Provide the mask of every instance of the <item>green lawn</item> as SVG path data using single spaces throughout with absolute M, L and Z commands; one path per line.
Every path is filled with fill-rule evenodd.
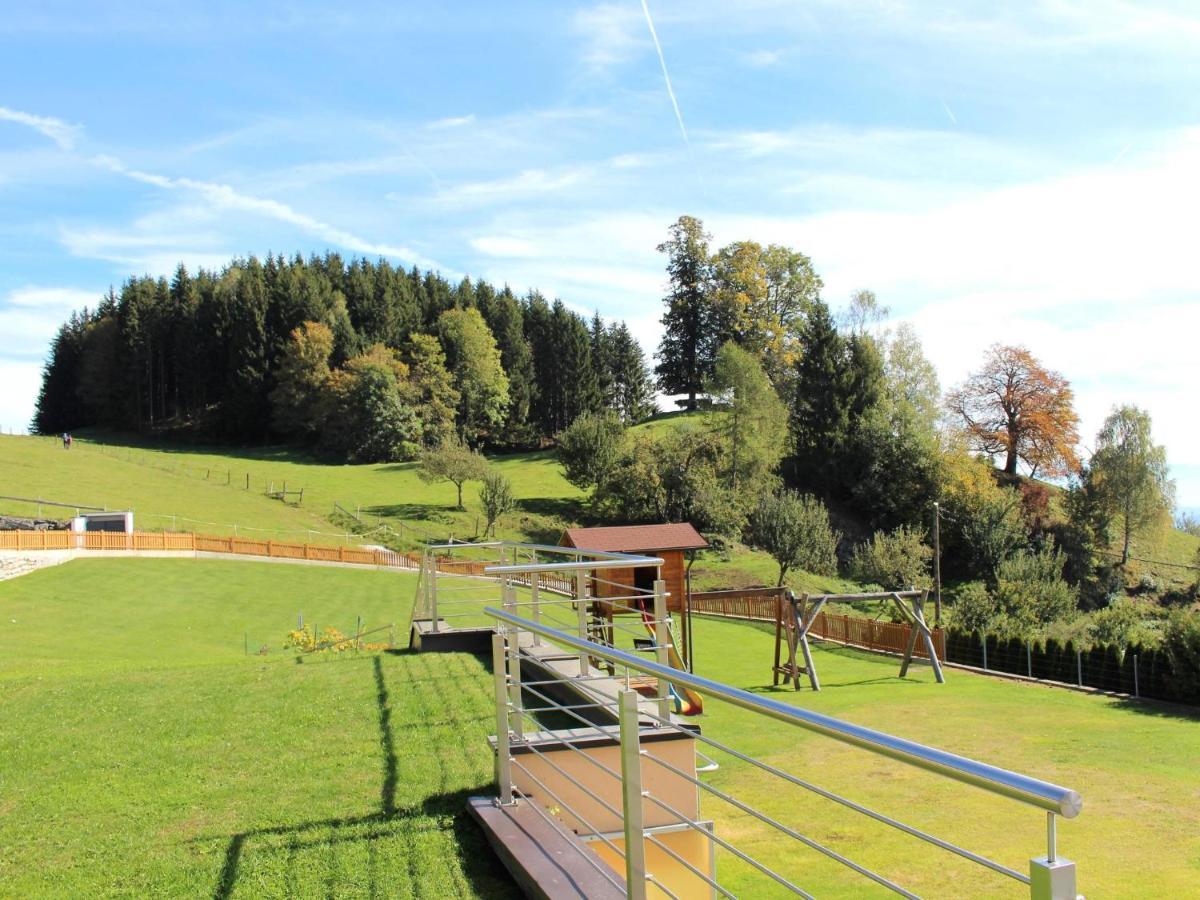
M 1081 816 L 1059 822 L 1059 853 L 1078 862 L 1080 891 L 1090 897 L 1188 896 L 1200 878 L 1200 710 L 1132 702 L 948 670 L 946 684 L 938 685 L 924 666 L 900 681 L 897 659 L 826 645 L 815 652 L 823 689 L 819 694 L 769 686 L 773 638 L 768 626 L 707 620 L 695 627 L 698 673 L 808 708 L 1077 789 L 1085 800 Z M 1039 811 L 795 729 L 768 724 L 727 704 L 708 702 L 704 715 L 705 731 L 782 768 L 1020 870 L 1044 848 L 1045 818 Z M 717 754 L 723 768 L 712 776 L 713 784 L 896 879 L 917 893 L 932 896 L 1022 896 L 1020 886 L 804 792 L 764 778 L 756 769 Z M 711 802 L 707 810 L 819 896 L 870 896 L 872 887 L 814 853 L 793 847 L 783 854 L 782 843 L 724 804 Z M 721 871 L 743 888 L 755 883 L 728 859 Z
M 250 563 L 161 560 L 76 561 L 0 585 L 0 897 L 181 896 L 516 897 L 463 811 L 466 796 L 493 789 L 486 735 L 495 728 L 489 678 L 478 659 L 462 655 L 363 654 L 298 663 L 278 649 L 301 609 L 310 620 L 352 630 L 359 615 L 369 624 L 406 621 L 414 583 L 409 575 Z M 246 632 L 277 650 L 267 657 L 245 656 Z
M 495 727 L 486 664 L 467 655 L 353 654 L 298 663 L 278 647 L 297 618 L 350 630 L 361 615 L 366 625 L 406 622 L 414 590 L 412 575 L 256 563 L 173 560 L 86 560 L 0 584 L 0 896 L 511 896 L 511 887 L 462 811 L 466 795 L 494 790 L 486 736 Z M 1190 712 L 949 671 L 946 685 L 936 685 L 925 668 L 899 681 L 896 660 L 828 646 L 816 650 L 824 690 L 819 694 L 770 688 L 772 635 L 757 625 L 698 619 L 695 646 L 701 674 L 830 714 L 1073 787 L 1085 796 L 1084 814 L 1060 825 L 1060 851 L 1080 864 L 1080 890 L 1094 897 L 1186 896 L 1200 877 L 1200 718 Z M 707 735 L 1020 869 L 1043 846 L 1044 820 L 1039 812 L 709 701 L 702 723 Z M 794 788 L 782 788 L 739 761 L 714 754 L 722 764 L 710 782 L 930 896 L 1022 896 L 1020 888 Z M 871 894 L 864 883 L 809 851 L 780 844 L 738 811 L 707 800 L 703 814 L 716 818 L 720 833 L 766 858 L 821 897 Z M 734 861 L 722 857 L 719 872 L 745 896 L 770 895 Z

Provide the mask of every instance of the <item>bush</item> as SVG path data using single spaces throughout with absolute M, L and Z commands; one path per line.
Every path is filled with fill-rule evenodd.
M 851 576 L 860 582 L 878 585 L 888 590 L 902 590 L 912 588 L 928 588 L 932 585 L 929 573 L 933 550 L 923 542 L 921 532 L 907 526 L 902 526 L 890 532 L 877 531 L 869 541 L 856 546 L 849 564 Z
M 1077 609 L 1077 590 L 1066 582 L 1062 576 L 1066 556 L 1050 542 L 1043 550 L 1036 552 L 1021 552 L 1004 561 L 997 567 L 995 595 L 1001 614 L 997 626 L 1007 634 L 1027 637 L 1054 621 L 1068 618 Z
M 625 436 L 626 426 L 615 412 L 608 410 L 601 413 L 585 413 L 574 420 L 570 426 L 558 435 L 558 455 L 568 481 L 584 490 L 595 487 L 603 482 L 616 466 Z
M 976 581 L 965 584 L 957 591 L 952 608 L 952 621 L 955 627 L 967 632 L 986 632 L 994 625 L 999 613 L 999 607 L 983 582 Z
M 1162 647 L 1174 676 L 1172 687 L 1176 698 L 1188 702 L 1200 702 L 1200 613 L 1193 610 L 1176 610 L 1169 616 L 1162 642 Z
M 1153 641 L 1153 632 L 1144 625 L 1146 613 L 1137 603 L 1127 598 L 1122 598 L 1094 614 L 1088 627 L 1088 637 L 1093 643 L 1114 645 L 1123 653 L 1131 643 L 1147 644 Z
M 770 553 L 780 567 L 779 582 L 781 586 L 788 571 L 797 568 L 821 575 L 836 574 L 837 561 L 836 550 L 841 535 L 832 529 L 826 507 L 817 498 L 790 491 L 784 491 L 778 494 L 770 493 L 764 494 L 750 516 L 748 528 L 748 539 L 754 545 Z

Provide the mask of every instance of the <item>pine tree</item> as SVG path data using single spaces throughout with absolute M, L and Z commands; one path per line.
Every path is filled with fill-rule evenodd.
M 623 321 L 609 325 L 609 344 L 613 397 L 612 406 L 627 424 L 633 424 L 655 413 L 654 384 L 641 347 Z
M 708 246 L 709 236 L 703 230 L 702 221 L 690 216 L 681 216 L 669 230 L 670 238 L 656 249 L 668 256 L 667 270 L 670 280 L 670 290 L 665 299 L 667 310 L 662 319 L 665 330 L 657 355 L 659 362 L 655 370 L 659 387 L 665 394 L 687 394 L 686 408 L 696 409 L 698 395 L 711 374 L 719 341 L 716 326 L 716 309 L 712 301 L 711 268 Z
M 791 427 L 795 450 L 796 477 L 802 486 L 828 491 L 831 479 L 836 473 L 836 454 L 842 446 L 849 427 L 849 414 L 844 402 L 847 392 L 846 384 L 845 343 L 837 331 L 827 305 L 818 300 L 811 312 L 801 333 L 801 346 L 799 360 L 796 365 L 795 396 L 791 419 Z

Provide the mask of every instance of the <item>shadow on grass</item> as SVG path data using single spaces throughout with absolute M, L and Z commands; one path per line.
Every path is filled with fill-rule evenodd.
M 376 517 L 388 517 L 424 521 L 434 521 L 444 524 L 452 521 L 451 515 L 457 511 L 455 506 L 451 504 L 447 505 L 410 503 L 401 503 L 397 504 L 386 504 L 364 507 L 362 511 Z
M 1143 715 L 1200 722 L 1200 708 L 1173 702 L 1142 698 L 1120 697 L 1114 699 L 1114 706 L 1120 709 L 1138 713 Z
M 475 894 L 490 897 L 520 897 L 515 885 L 495 860 L 480 832 L 468 819 L 465 809 L 468 797 L 494 791 L 494 784 L 482 784 L 468 789 L 429 795 L 418 808 L 398 809 L 396 801 L 399 772 L 393 729 L 391 698 L 380 659 L 377 655 L 372 661 L 383 768 L 379 810 L 358 816 L 338 817 L 244 831 L 230 835 L 213 892 L 213 900 L 226 900 L 233 894 L 247 843 L 255 838 L 272 837 L 288 838 L 288 852 L 312 846 L 329 847 L 351 844 L 371 844 L 382 839 L 399 837 L 409 842 L 408 881 L 415 888 L 422 876 L 414 839 L 424 831 L 444 829 L 440 823 L 450 819 L 450 829 L 458 849 L 462 872 Z M 389 894 L 394 885 L 377 883 L 372 871 L 369 887 L 372 896 Z M 398 650 L 393 655 L 406 655 L 412 651 Z M 331 895 L 336 885 L 327 885 Z

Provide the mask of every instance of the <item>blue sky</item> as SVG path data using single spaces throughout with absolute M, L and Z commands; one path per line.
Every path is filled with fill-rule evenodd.
M 544 290 L 580 309 L 630 319 L 649 351 L 657 342 L 664 267 L 654 247 L 681 212 L 702 216 L 718 244 L 743 238 L 786 243 L 812 256 L 834 308 L 864 287 L 917 329 L 946 386 L 964 377 L 993 341 L 1022 343 L 1074 383 L 1086 447 L 1112 404 L 1132 401 L 1149 409 L 1174 467 L 1183 506 L 1200 506 L 1200 438 L 1195 399 L 1199 280 L 1192 262 L 1200 184 L 1200 8 L 1193 3 L 1069 0 L 1023 3 L 648 0 L 661 60 L 641 0 L 599 3 L 216 3 L 40 3 L 7 10 L 0 22 L 0 384 L 0 426 L 21 428 L 29 419 L 48 338 L 67 312 L 132 274 L 169 272 L 178 263 L 215 266 L 235 255 L 334 249 Z

